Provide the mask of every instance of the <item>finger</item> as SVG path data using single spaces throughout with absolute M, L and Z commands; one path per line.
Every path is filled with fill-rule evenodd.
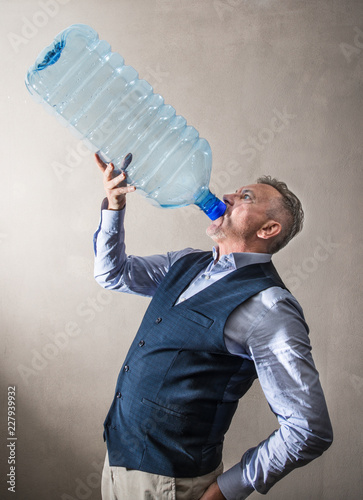
M 124 186 L 113 190 L 112 193 L 117 196 L 126 194 L 132 192 L 136 190 L 136 187 L 134 186 Z
M 106 182 L 105 184 L 107 188 L 112 189 L 116 187 L 120 184 L 124 182 L 126 178 L 126 173 L 122 172 L 118 175 L 116 177 L 112 177 L 112 169 L 113 171 L 112 167 L 110 170 L 106 169 L 105 174 L 105 178 Z
M 114 165 L 113 163 L 109 163 L 104 171 L 105 181 L 107 182 L 115 179 L 118 177 L 114 177 L 113 174 L 114 169 Z
M 97 152 L 94 156 L 97 164 L 101 171 L 104 172 L 106 170 L 107 166 L 107 164 L 101 160 Z

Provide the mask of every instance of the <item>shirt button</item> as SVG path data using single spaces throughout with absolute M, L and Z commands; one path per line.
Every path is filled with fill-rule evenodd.
M 145 345 L 145 341 L 144 340 L 140 340 L 139 345 L 138 343 L 139 347 L 143 347 Z
M 159 316 L 155 321 L 156 324 L 159 324 L 162 320 L 161 316 L 160 318 Z
M 121 398 L 121 393 L 119 392 L 117 392 L 116 395 L 117 398 Z
M 124 366 L 124 371 L 127 372 L 129 371 L 129 366 L 127 365 Z
M 204 275 L 204 279 L 209 280 L 210 279 L 210 275 L 206 275 L 208 274 Z
M 183 297 L 180 299 L 180 302 L 184 302 L 186 299 L 187 298 Z

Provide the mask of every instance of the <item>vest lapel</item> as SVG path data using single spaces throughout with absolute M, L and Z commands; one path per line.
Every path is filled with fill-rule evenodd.
M 190 254 L 184 257 L 175 263 L 167 274 L 161 286 L 165 285 L 165 290 L 168 294 L 169 306 L 172 307 L 180 295 L 188 286 L 193 279 L 205 268 L 206 268 L 212 258 L 212 252 L 201 252 L 199 256 L 197 252 Z
M 242 302 L 263 289 L 273 286 L 279 286 L 286 288 L 271 262 L 263 264 L 253 264 L 237 269 L 193 296 L 175 306 L 178 308 L 185 308 L 200 307 L 207 303 L 210 310 L 211 303 L 215 302 L 217 308 L 219 302 L 228 292 L 228 296 L 233 300 L 234 295 L 239 297 L 241 303 Z M 161 286 L 164 290 L 168 299 L 168 306 L 173 307 L 178 298 L 189 285 L 192 280 L 209 264 L 212 258 L 212 252 L 197 252 L 186 255 L 174 264 L 165 278 Z M 236 286 L 236 281 L 240 281 L 240 286 Z
M 264 264 L 253 264 L 237 269 L 199 292 L 183 302 L 179 303 L 176 307 L 181 308 L 196 308 L 201 312 L 206 305 L 205 314 L 210 314 L 214 307 L 218 309 L 219 306 L 224 297 L 228 296 L 228 300 L 233 304 L 236 298 L 239 304 L 241 303 L 264 289 L 274 286 L 278 286 L 285 287 L 278 275 L 272 263 L 266 263 Z M 188 281 L 181 292 L 188 286 L 190 281 Z M 179 295 L 172 299 L 174 304 Z M 200 267 L 198 273 L 204 268 Z

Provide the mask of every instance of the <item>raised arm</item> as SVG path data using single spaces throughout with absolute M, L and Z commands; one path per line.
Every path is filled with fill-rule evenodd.
M 194 251 L 189 249 L 144 257 L 126 255 L 124 221 L 126 206 L 126 195 L 136 189 L 132 186 L 127 186 L 125 180 L 125 173 L 113 177 L 114 168 L 112 164 L 107 165 L 96 154 L 96 161 L 103 175 L 103 184 L 107 196 L 102 204 L 100 224 L 94 236 L 94 251 L 95 255 L 94 272 L 95 279 L 103 288 L 147 296 L 153 296 L 159 284 L 174 262 L 187 253 Z M 132 155 L 127 155 L 124 165 L 125 169 L 132 159 Z

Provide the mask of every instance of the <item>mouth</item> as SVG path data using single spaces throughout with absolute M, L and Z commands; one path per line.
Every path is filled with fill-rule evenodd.
M 231 205 L 228 201 L 224 201 L 225 205 L 226 205 L 226 209 L 223 215 L 221 216 L 222 218 L 229 215 Z

